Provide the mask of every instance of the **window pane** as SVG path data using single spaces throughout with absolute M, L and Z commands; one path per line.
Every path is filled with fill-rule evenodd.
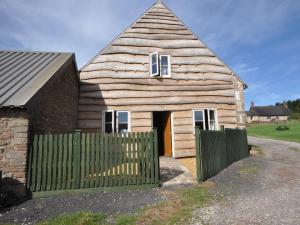
M 105 133 L 112 133 L 112 123 L 106 123 L 105 126 Z
M 161 69 L 162 76 L 163 75 L 169 75 L 168 68 L 168 66 L 163 66 Z
M 112 122 L 112 112 L 105 112 L 105 122 Z
M 158 73 L 158 69 L 157 64 L 152 64 L 152 74 L 157 74 Z
M 201 111 L 194 111 L 194 115 L 195 121 L 203 121 L 203 112 Z
M 214 121 L 210 121 L 210 130 L 216 130 L 216 123 Z
M 215 120 L 215 111 L 214 110 L 210 110 L 209 112 L 210 118 L 210 120 Z
M 203 122 L 195 122 L 195 126 L 200 128 L 200 130 L 204 130 Z
M 126 133 L 128 130 L 128 124 L 119 124 L 119 133 Z
M 157 54 L 152 54 L 151 61 L 152 61 L 152 65 L 157 63 Z
M 122 123 L 128 123 L 128 112 L 118 112 L 118 120 L 119 124 Z
M 168 66 L 168 56 L 161 56 L 161 65 L 164 66 Z

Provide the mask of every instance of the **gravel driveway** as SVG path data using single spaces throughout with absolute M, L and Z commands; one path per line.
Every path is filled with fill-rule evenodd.
M 287 142 L 249 137 L 249 143 L 253 145 L 260 146 L 263 150 L 263 155 L 249 158 L 239 161 L 208 181 L 214 183 L 213 188 L 213 192 L 223 197 L 222 200 L 214 203 L 207 207 L 195 210 L 190 224 L 244 225 L 253 224 L 274 225 L 285 224 L 300 224 L 300 144 Z
M 59 196 L 53 197 L 32 199 L 16 207 L 12 208 L 7 212 L 0 214 L 0 224 L 6 223 L 23 224 L 35 224 L 35 223 L 58 215 L 81 211 L 100 212 L 108 214 L 115 213 L 130 213 L 141 207 L 155 203 L 165 198 L 165 196 L 159 194 L 157 189 L 153 189 L 107 192 L 108 193 L 102 192 L 87 194 L 79 194 L 72 196 Z

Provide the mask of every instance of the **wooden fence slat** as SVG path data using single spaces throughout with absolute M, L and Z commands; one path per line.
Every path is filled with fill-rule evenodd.
M 81 140 L 82 136 L 80 132 L 78 131 L 76 131 L 74 137 L 74 172 L 73 174 L 75 182 L 75 188 L 80 188 L 81 184 L 81 148 Z
M 105 180 L 105 148 L 104 141 L 105 135 L 101 134 L 100 137 L 100 143 L 99 147 L 100 155 L 99 163 L 100 169 L 100 186 L 103 187 L 105 183 L 104 184 Z
M 95 180 L 96 178 L 95 183 L 95 187 L 99 187 L 100 185 L 100 134 L 97 133 L 95 136 L 95 150 L 94 148 L 95 154 Z
M 132 155 L 131 148 L 132 150 L 132 138 L 131 133 L 128 133 L 127 140 L 127 145 L 128 149 L 127 156 L 128 169 L 126 175 L 127 175 L 127 179 L 128 185 L 131 185 L 132 183 Z
M 122 135 L 120 134 L 117 135 L 116 145 L 116 149 L 115 162 L 117 174 L 117 185 L 120 186 L 122 185 L 122 154 L 121 150 L 122 140 Z
M 58 151 L 59 151 L 58 156 L 58 168 L 57 172 L 58 170 L 57 184 L 57 188 L 58 190 L 62 189 L 62 172 L 63 166 L 62 168 L 63 162 L 63 135 L 61 134 L 59 134 Z
M 47 187 L 47 178 L 48 164 L 47 166 L 48 160 L 48 150 L 49 152 L 48 145 L 48 135 L 46 135 L 48 134 L 44 135 L 43 140 L 43 157 L 42 168 L 43 166 L 42 173 L 42 179 L 41 190 L 46 191 Z
M 126 133 L 122 135 L 121 144 L 121 158 L 122 170 L 121 177 L 122 175 L 122 183 L 121 185 L 125 186 L 129 184 L 129 180 L 127 179 L 129 178 L 128 173 L 128 140 L 128 133 Z
M 132 150 L 133 158 L 132 156 L 133 171 L 132 182 L 133 184 L 137 184 L 137 170 L 136 172 L 137 166 L 137 159 L 136 144 L 137 146 L 136 137 L 136 133 L 132 133 Z
M 146 179 L 145 162 L 146 164 L 145 159 L 145 134 L 143 133 L 141 133 L 141 147 L 140 145 L 141 149 L 140 148 L 141 156 L 141 184 L 145 184 L 146 180 L 145 177 Z
M 32 160 L 33 154 L 33 145 L 32 144 L 29 148 L 28 157 L 28 159 L 27 174 L 26 187 L 29 191 L 31 188 L 30 186 L 32 181 L 32 162 L 33 158 Z M 0 170 L 0 184 L 1 182 L 2 176 L 2 172 Z
M 104 157 L 105 161 L 104 159 L 105 169 L 105 182 L 104 186 L 108 186 L 109 184 L 109 177 L 108 173 L 109 175 L 108 169 L 109 171 L 109 154 L 108 156 L 109 152 L 109 136 L 110 135 L 106 134 L 104 136 L 104 141 L 105 155 Z
M 149 144 L 149 160 L 150 164 L 149 162 L 150 172 L 150 180 L 151 184 L 154 184 L 155 183 L 154 174 L 154 148 L 153 144 L 154 140 L 153 134 L 154 136 L 153 132 L 150 132 L 149 137 L 150 135 Z
M 72 178 L 73 168 L 73 160 L 74 162 L 73 153 L 73 136 L 72 134 L 68 134 L 68 145 L 67 143 L 68 156 L 67 173 L 67 189 L 74 188 L 75 188 L 75 184 L 73 187 L 74 182 L 73 181 L 74 178 Z
M 63 136 L 63 146 L 62 150 L 63 149 L 62 160 L 63 164 L 62 162 L 62 189 L 66 189 L 67 187 L 67 170 L 68 154 L 68 136 L 69 135 L 65 134 Z
M 117 186 L 118 184 L 118 177 L 119 179 L 118 172 L 118 164 L 119 166 L 118 159 L 118 152 L 119 148 L 118 143 L 119 136 L 118 134 L 114 134 L 112 138 L 112 147 L 111 151 L 112 157 L 112 174 L 113 172 L 112 181 L 112 185 Z
M 36 191 L 37 172 L 38 153 L 38 136 L 36 135 L 34 135 L 33 144 L 33 148 L 32 165 L 32 173 L 31 186 L 30 184 L 31 191 Z
M 38 148 L 38 154 L 37 171 L 37 179 L 36 190 L 41 191 L 42 174 L 43 158 L 43 136 L 41 135 L 39 135 Z
M 87 134 L 83 133 L 81 135 L 81 168 L 80 166 L 81 171 L 80 182 L 81 180 L 80 187 L 80 188 L 84 188 L 85 186 L 85 170 L 86 154 L 86 135 Z
M 160 173 L 159 168 L 159 164 L 158 149 L 157 134 L 157 129 L 155 128 L 153 129 L 154 135 L 154 159 L 155 165 L 154 163 L 155 169 L 155 184 L 159 184 L 159 175 Z
M 89 188 L 90 186 L 90 182 L 91 176 L 90 172 L 91 166 L 90 156 L 91 146 L 91 137 L 90 133 L 87 133 L 86 136 L 86 152 L 85 169 L 86 167 L 85 172 L 85 186 L 83 186 Z
M 95 148 L 96 144 L 95 139 L 95 135 L 93 132 L 91 135 L 91 160 L 90 158 L 91 165 L 91 169 L 90 173 L 91 171 L 90 187 L 93 188 L 95 187 L 95 181 L 96 177 L 95 168 L 95 163 L 96 159 L 95 152 Z

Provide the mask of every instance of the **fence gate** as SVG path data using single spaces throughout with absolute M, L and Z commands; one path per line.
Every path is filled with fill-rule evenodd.
M 201 131 L 197 127 L 195 132 L 196 140 L 196 152 L 197 172 L 197 176 L 199 181 L 203 181 L 217 174 L 232 163 L 249 156 L 248 144 L 247 139 L 247 134 L 246 130 L 234 129 L 225 129 L 225 131 Z
M 159 184 L 159 161 L 157 147 L 157 133 L 155 129 L 153 132 L 138 133 L 118 134 L 113 135 L 109 134 L 91 133 L 53 134 L 34 135 L 33 141 L 30 147 L 28 164 L 27 179 L 27 188 L 32 191 L 44 191 L 70 189 L 117 186 Z

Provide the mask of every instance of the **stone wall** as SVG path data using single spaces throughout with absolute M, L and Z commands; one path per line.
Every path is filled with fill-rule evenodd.
M 3 186 L 1 190 L 8 190 L 12 191 L 21 196 L 25 194 L 26 170 L 27 151 L 28 143 L 28 124 L 29 122 L 27 114 L 24 110 L 18 109 L 1 109 L 0 112 L 0 169 L 2 173 L 3 180 L 6 181 Z
M 236 107 L 237 125 L 238 128 L 245 128 L 246 126 L 246 119 L 247 121 L 245 110 L 245 100 L 244 91 L 244 87 L 243 83 L 236 78 L 235 79 L 234 85 L 235 87 L 235 95 Z
M 33 96 L 26 106 L 26 110 L 28 111 L 31 123 L 30 124 L 30 133 L 38 134 L 47 133 L 52 133 L 73 132 L 77 127 L 78 100 L 79 86 L 78 75 L 73 62 L 68 62 L 70 63 L 59 70 L 45 85 L 38 93 Z

